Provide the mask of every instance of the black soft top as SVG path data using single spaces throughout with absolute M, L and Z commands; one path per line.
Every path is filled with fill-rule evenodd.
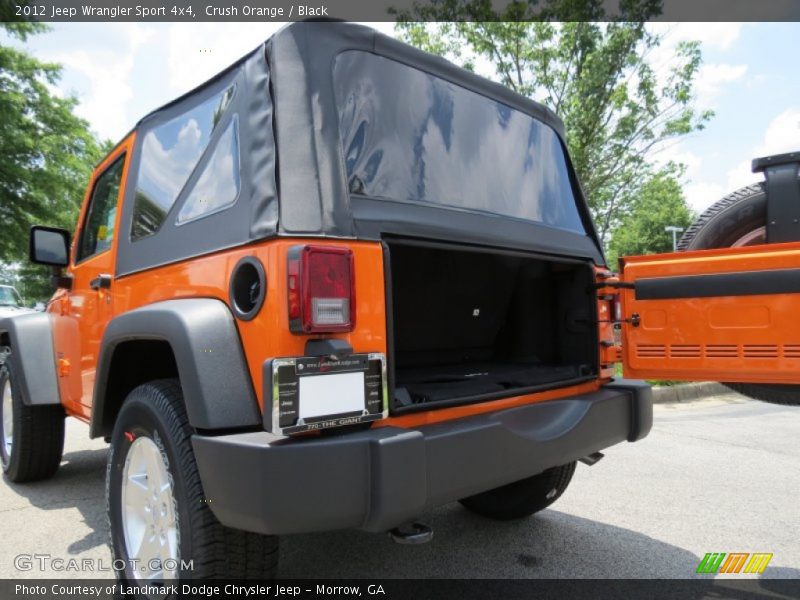
M 565 148 L 563 123 L 551 110 L 506 88 L 460 68 L 443 59 L 418 50 L 367 27 L 337 22 L 300 22 L 285 26 L 259 47 L 204 84 L 142 118 L 136 126 L 137 135 L 123 207 L 117 274 L 122 275 L 271 237 L 286 236 L 379 239 L 388 236 L 409 236 L 535 251 L 590 259 L 601 265 L 604 261 L 584 198 L 570 164 L 568 170 L 586 234 L 554 228 L 534 222 L 485 213 L 451 209 L 441 205 L 426 206 L 351 193 L 347 177 L 335 94 L 334 61 L 343 51 L 358 50 L 402 63 L 487 97 L 530 116 L 554 129 Z M 206 150 L 158 232 L 135 241 L 129 236 L 143 141 L 149 132 L 229 89 L 236 89 Z M 184 224 L 177 224 L 176 216 L 225 129 L 225 124 L 236 118 L 238 124 L 240 188 L 236 202 L 230 208 Z

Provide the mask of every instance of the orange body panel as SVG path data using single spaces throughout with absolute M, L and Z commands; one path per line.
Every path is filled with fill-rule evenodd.
M 229 304 L 228 289 L 231 273 L 237 262 L 245 256 L 253 256 L 261 261 L 266 271 L 267 291 L 265 302 L 256 318 L 249 321 L 236 321 L 256 395 L 263 407 L 262 363 L 269 358 L 303 356 L 306 340 L 313 336 L 292 334 L 289 330 L 287 296 L 287 255 L 290 247 L 310 241 L 299 239 L 280 239 L 225 251 L 131 275 L 115 280 L 113 287 L 117 314 L 162 300 L 197 297 L 217 298 Z M 351 333 L 329 334 L 324 337 L 346 339 L 356 352 L 386 352 L 386 331 L 382 249 L 379 243 L 333 240 L 324 240 L 325 245 L 347 246 L 354 252 L 356 296 L 356 329 Z M 316 238 L 313 243 L 322 243 Z
M 624 323 L 623 330 L 624 371 L 627 377 L 685 380 L 703 380 L 744 382 L 800 383 L 800 323 L 797 294 L 776 294 L 637 300 L 633 289 L 621 291 L 626 319 L 638 313 L 641 324 Z M 643 278 L 758 272 L 780 269 L 800 269 L 800 244 L 792 243 L 676 253 L 624 259 L 623 278 L 627 284 Z M 691 293 L 690 283 L 686 292 Z
M 578 385 L 525 395 L 501 399 L 475 404 L 445 408 L 389 418 L 376 422 L 374 426 L 392 426 L 410 428 L 476 415 L 519 406 L 532 403 L 545 401 L 597 391 L 600 386 L 600 381 L 591 381 Z
M 59 388 L 62 402 L 67 413 L 86 420 L 90 417 L 96 367 L 102 338 L 105 328 L 115 313 L 114 290 L 93 290 L 89 283 L 100 274 L 113 274 L 115 270 L 118 236 L 115 232 L 110 248 L 90 257 L 76 265 L 74 263 L 81 232 L 96 179 L 114 162 L 125 153 L 129 157 L 135 137 L 133 132 L 119 144 L 96 168 L 86 192 L 78 220 L 78 226 L 72 239 L 71 257 L 72 262 L 68 272 L 72 277 L 72 288 L 69 292 L 59 290 L 49 304 L 47 310 L 53 315 L 54 329 L 54 343 L 57 360 L 63 361 L 59 376 Z M 129 158 L 125 160 L 119 189 L 124 190 L 128 174 Z M 120 193 L 117 202 L 114 231 L 120 232 L 121 209 L 119 209 Z

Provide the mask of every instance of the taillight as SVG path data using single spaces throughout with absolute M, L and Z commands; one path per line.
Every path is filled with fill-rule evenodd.
M 355 323 L 355 299 L 353 254 L 350 249 L 333 246 L 306 245 L 290 249 L 288 264 L 288 298 L 290 330 L 295 333 L 317 333 L 351 331 Z
M 611 302 L 611 314 L 610 319 L 615 323 L 620 323 L 622 320 L 622 313 L 621 294 L 619 293 L 615 293 Z

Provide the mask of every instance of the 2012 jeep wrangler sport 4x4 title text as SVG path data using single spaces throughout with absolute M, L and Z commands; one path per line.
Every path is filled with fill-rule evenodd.
M 392 533 L 400 541 L 424 541 L 430 532 L 414 521 L 425 509 L 453 501 L 489 518 L 508 519 L 529 515 L 554 503 L 569 483 L 578 460 L 593 463 L 605 447 L 647 436 L 653 418 L 649 386 L 637 381 L 615 380 L 613 366 L 624 356 L 614 339 L 614 322 L 623 322 L 624 353 L 633 375 L 704 377 L 715 357 L 669 345 L 669 336 L 692 345 L 673 320 L 693 310 L 667 283 L 677 275 L 708 277 L 721 262 L 632 261 L 623 281 L 609 272 L 565 147 L 562 123 L 545 107 L 439 59 L 354 24 L 309 22 L 290 25 L 208 83 L 146 116 L 94 171 L 71 245 L 66 231 L 33 227 L 30 257 L 53 268 L 57 291 L 44 312 L 0 320 L 3 468 L 13 482 L 51 477 L 61 461 L 65 414 L 90 423 L 90 436 L 108 439 L 107 499 L 113 554 L 124 578 L 273 576 L 277 567 L 278 535 L 349 528 Z M 766 371 L 757 360 L 736 368 L 743 380 L 759 381 Z M 727 353 L 716 358 L 732 368 L 734 359 Z

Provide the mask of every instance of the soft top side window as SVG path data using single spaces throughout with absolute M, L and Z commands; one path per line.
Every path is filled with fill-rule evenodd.
M 131 239 L 136 240 L 149 236 L 158 231 L 208 147 L 212 134 L 218 125 L 233 96 L 234 85 L 177 117 L 159 125 L 147 132 L 143 140 L 134 200 L 133 217 L 131 227 Z
M 183 224 L 224 209 L 233 204 L 238 197 L 240 185 L 238 134 L 238 120 L 234 118 L 222 134 L 212 154 L 179 212 L 176 224 Z

